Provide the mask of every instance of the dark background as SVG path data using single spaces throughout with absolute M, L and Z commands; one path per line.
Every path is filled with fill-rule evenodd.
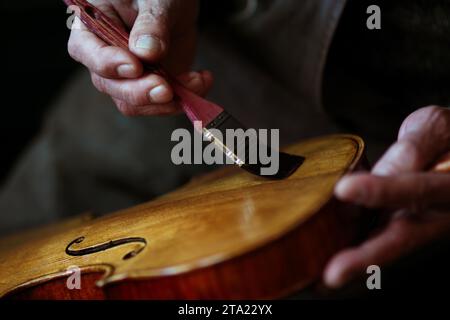
M 77 65 L 69 59 L 66 48 L 66 44 L 69 31 L 65 26 L 67 18 L 65 6 L 61 1 L 7 1 L 2 0 L 0 12 L 1 34 L 1 60 L 3 64 L 2 80 L 1 115 L 0 137 L 2 144 L 0 175 L 0 182 L 4 179 L 20 153 L 39 130 L 42 118 L 47 108 Z

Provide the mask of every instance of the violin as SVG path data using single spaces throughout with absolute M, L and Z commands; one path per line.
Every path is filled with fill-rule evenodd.
M 354 244 L 363 237 L 367 219 L 363 208 L 337 200 L 333 194 L 334 186 L 345 173 L 368 168 L 365 160 L 363 139 L 353 135 L 332 135 L 299 142 L 283 150 L 286 154 L 301 157 L 303 163 L 283 179 L 267 179 L 242 170 L 237 167 L 228 167 L 198 178 L 177 190 L 135 207 L 100 217 L 85 214 L 73 219 L 0 240 L 0 297 L 14 299 L 259 299 L 282 298 L 305 289 L 320 281 L 326 263 L 338 251 Z M 117 29 L 97 10 L 85 1 L 66 0 L 83 5 L 87 26 L 100 31 L 105 41 L 127 47 L 126 34 Z M 184 88 L 178 88 L 184 97 L 185 109 L 192 110 L 196 104 L 212 105 L 185 92 Z M 450 156 L 446 154 L 432 170 L 441 172 L 450 172 Z
M 87 215 L 40 229 L 0 240 L 0 296 L 15 299 L 257 299 L 280 298 L 306 288 L 320 280 L 325 264 L 332 255 L 358 240 L 364 219 L 361 208 L 338 201 L 333 195 L 334 186 L 343 175 L 364 166 L 364 144 L 361 138 L 351 135 L 333 135 L 300 142 L 285 149 L 290 154 L 303 156 L 306 160 L 290 177 L 280 180 L 271 180 L 253 175 L 236 167 L 227 167 L 194 180 L 177 190 L 147 203 L 98 218 Z M 75 290 L 69 286 L 75 270 L 80 270 L 80 287 Z

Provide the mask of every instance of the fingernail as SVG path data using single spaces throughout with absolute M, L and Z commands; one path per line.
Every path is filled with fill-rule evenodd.
M 117 70 L 118 75 L 121 77 L 129 78 L 134 76 L 134 72 L 135 70 L 133 65 L 129 64 L 123 64 L 118 67 Z
M 160 40 L 152 36 L 148 35 L 142 35 L 140 36 L 139 36 L 135 44 L 137 49 L 141 49 L 145 50 L 149 52 L 159 52 L 161 49 L 161 44 Z
M 170 102 L 172 100 L 172 96 L 170 93 L 169 89 L 164 85 L 159 85 L 151 90 L 149 93 L 150 102 L 159 104 L 166 103 Z
M 187 81 L 186 86 L 187 87 L 192 90 L 196 91 L 201 89 L 203 85 L 203 81 L 199 73 L 191 73 L 190 75 L 190 79 Z

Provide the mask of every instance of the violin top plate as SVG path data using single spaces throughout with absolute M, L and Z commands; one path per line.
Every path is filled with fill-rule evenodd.
M 277 181 L 256 177 L 238 168 L 230 167 L 199 178 L 171 193 L 144 204 L 95 219 L 84 218 L 0 241 L 0 297 L 17 288 L 35 284 L 67 274 L 69 266 L 77 266 L 83 269 L 106 271 L 99 285 L 128 278 L 154 277 L 177 274 L 222 262 L 256 249 L 281 237 L 309 219 L 333 198 L 333 190 L 336 183 L 348 170 L 352 170 L 363 154 L 364 144 L 361 138 L 350 135 L 334 135 L 300 142 L 282 150 L 292 154 L 304 156 L 306 160 L 300 168 L 289 178 Z

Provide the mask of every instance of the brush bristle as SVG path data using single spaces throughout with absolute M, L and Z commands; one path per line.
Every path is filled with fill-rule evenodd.
M 249 153 L 249 143 L 245 140 L 237 143 L 236 146 L 227 146 L 226 143 L 212 133 L 211 129 L 220 130 L 222 138 L 226 136 L 226 129 L 241 129 L 245 132 L 246 128 L 239 123 L 236 119 L 226 112 L 224 111 L 206 126 L 203 131 L 204 136 L 210 141 L 214 142 L 233 163 L 250 173 L 259 176 L 271 179 L 283 179 L 288 177 L 291 175 L 301 166 L 305 159 L 304 157 L 279 152 L 279 171 L 273 175 L 262 175 L 262 170 L 265 166 L 258 161 L 257 163 L 253 164 L 248 163 L 250 158 Z M 256 143 L 258 144 L 258 148 L 269 148 L 268 146 L 261 144 L 259 140 Z M 268 154 L 272 154 L 277 150 L 268 150 Z

